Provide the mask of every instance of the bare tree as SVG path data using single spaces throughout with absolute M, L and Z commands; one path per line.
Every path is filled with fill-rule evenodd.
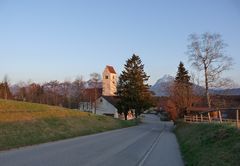
M 28 101 L 36 103 L 43 103 L 43 99 L 44 91 L 43 87 L 40 84 L 36 83 L 30 83 L 32 84 L 28 85 Z
M 78 76 L 73 83 L 74 91 L 73 97 L 74 97 L 77 104 L 79 105 L 79 103 L 83 100 L 85 91 L 85 84 L 84 80 L 82 76 Z
M 203 71 L 204 73 L 205 90 L 206 98 L 207 96 L 208 107 L 211 108 L 211 101 L 209 91 L 209 87 L 214 87 L 225 84 L 227 81 L 221 78 L 222 73 L 227 70 L 229 70 L 232 64 L 232 58 L 225 55 L 225 51 L 224 50 L 227 45 L 224 42 L 221 37 L 221 35 L 217 34 L 203 33 L 205 34 L 200 35 L 192 34 L 189 36 L 190 44 L 188 45 L 188 49 L 189 61 L 192 62 L 192 66 L 193 66 L 199 71 Z
M 8 76 L 6 75 L 5 74 L 3 82 L 4 84 L 4 99 L 8 99 L 8 92 L 9 88 L 8 90 L 9 86 L 9 81 L 10 83 Z
M 45 86 L 46 86 L 48 90 L 47 91 L 50 97 L 50 99 L 51 97 L 53 101 L 52 102 L 53 105 L 58 105 L 59 103 L 59 95 L 58 91 L 59 87 L 59 81 L 55 80 L 53 81 L 51 81 L 45 84 Z M 50 102 L 48 101 L 47 101 L 48 103 Z
M 17 91 L 14 96 L 15 96 L 16 99 L 22 101 L 26 101 L 27 96 L 27 92 L 26 85 L 24 82 L 20 81 L 21 82 L 17 83 L 18 90 Z
M 99 83 L 101 79 L 101 75 L 97 73 L 91 73 L 90 76 L 90 83 L 91 85 L 94 89 L 94 112 L 96 115 L 96 106 L 97 108 L 96 103 L 96 102 L 98 94 L 98 89 L 97 91 L 99 84 Z
M 65 81 L 59 84 L 62 94 L 63 98 L 62 96 L 63 99 L 61 100 L 63 100 L 61 104 L 62 105 L 65 107 L 71 108 L 71 100 L 70 95 L 71 97 L 70 92 L 71 86 L 71 82 L 67 80 L 65 80 Z

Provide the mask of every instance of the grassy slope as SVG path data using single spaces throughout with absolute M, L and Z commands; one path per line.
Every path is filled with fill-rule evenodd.
M 136 125 L 136 121 L 123 121 L 104 116 L 99 116 L 84 112 L 76 111 L 59 107 L 55 107 L 46 105 L 21 102 L 6 100 L 0 100 L 0 150 L 2 150 L 41 143 L 84 135 L 109 130 Z
M 186 165 L 203 166 L 224 166 L 226 165 L 231 166 L 235 166 L 240 165 L 240 131 L 233 127 L 225 125 L 215 124 L 193 124 L 179 123 L 176 128 L 175 132 L 178 138 L 183 156 L 186 163 Z

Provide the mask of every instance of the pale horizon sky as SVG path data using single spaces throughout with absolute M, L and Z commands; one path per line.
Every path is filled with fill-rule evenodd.
M 187 54 L 188 35 L 192 33 L 201 34 L 205 32 L 216 33 L 221 34 L 223 39 L 228 45 L 225 53 L 234 59 L 234 67 L 223 76 L 232 78 L 239 86 L 240 82 L 240 1 L 236 0 L 180 0 L 81 0 L 77 1 L 71 0 L 25 0 L 21 1 L 15 0 L 0 0 L 0 81 L 3 79 L 4 75 L 8 75 L 12 84 L 30 80 L 41 83 L 52 80 L 72 80 L 81 75 L 86 81 L 89 77 L 89 73 L 96 72 L 101 74 L 106 65 L 113 65 L 119 75 L 122 70 L 126 61 L 134 53 L 139 55 L 145 65 L 145 70 L 150 77 L 149 83 L 153 84 L 160 78 L 167 74 L 175 76 L 179 62 L 182 61 L 190 72 L 192 71 Z

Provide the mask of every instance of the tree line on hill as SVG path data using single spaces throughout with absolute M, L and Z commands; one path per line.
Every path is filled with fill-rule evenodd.
M 98 88 L 100 83 L 100 78 L 99 74 L 94 74 L 94 77 L 87 81 L 84 81 L 82 77 L 78 77 L 73 81 L 68 81 L 60 82 L 56 80 L 50 81 L 43 84 L 35 83 L 24 83 L 22 82 L 11 86 L 7 76 L 4 77 L 4 79 L 0 84 L 0 98 L 5 99 L 10 99 L 29 102 L 45 104 L 58 106 L 62 106 L 68 108 L 79 108 L 79 101 L 85 100 L 86 96 L 86 90 L 91 89 Z M 96 80 L 95 75 L 99 75 Z

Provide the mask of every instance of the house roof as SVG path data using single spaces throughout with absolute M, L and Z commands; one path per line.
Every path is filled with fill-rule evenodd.
M 116 96 L 102 96 L 102 97 L 114 106 L 116 107 L 118 102 L 119 102 L 120 98 Z
M 106 67 L 110 73 L 116 74 L 116 73 L 113 67 L 108 65 Z
M 80 100 L 83 102 L 93 102 L 95 98 L 95 88 L 89 88 L 85 89 L 83 98 Z M 96 93 L 97 91 L 96 98 L 99 98 L 101 96 L 102 92 L 102 88 L 97 88 L 96 91 L 97 89 Z
M 216 111 L 216 109 L 207 107 L 191 107 L 187 108 L 188 111 L 193 112 L 211 112 Z

